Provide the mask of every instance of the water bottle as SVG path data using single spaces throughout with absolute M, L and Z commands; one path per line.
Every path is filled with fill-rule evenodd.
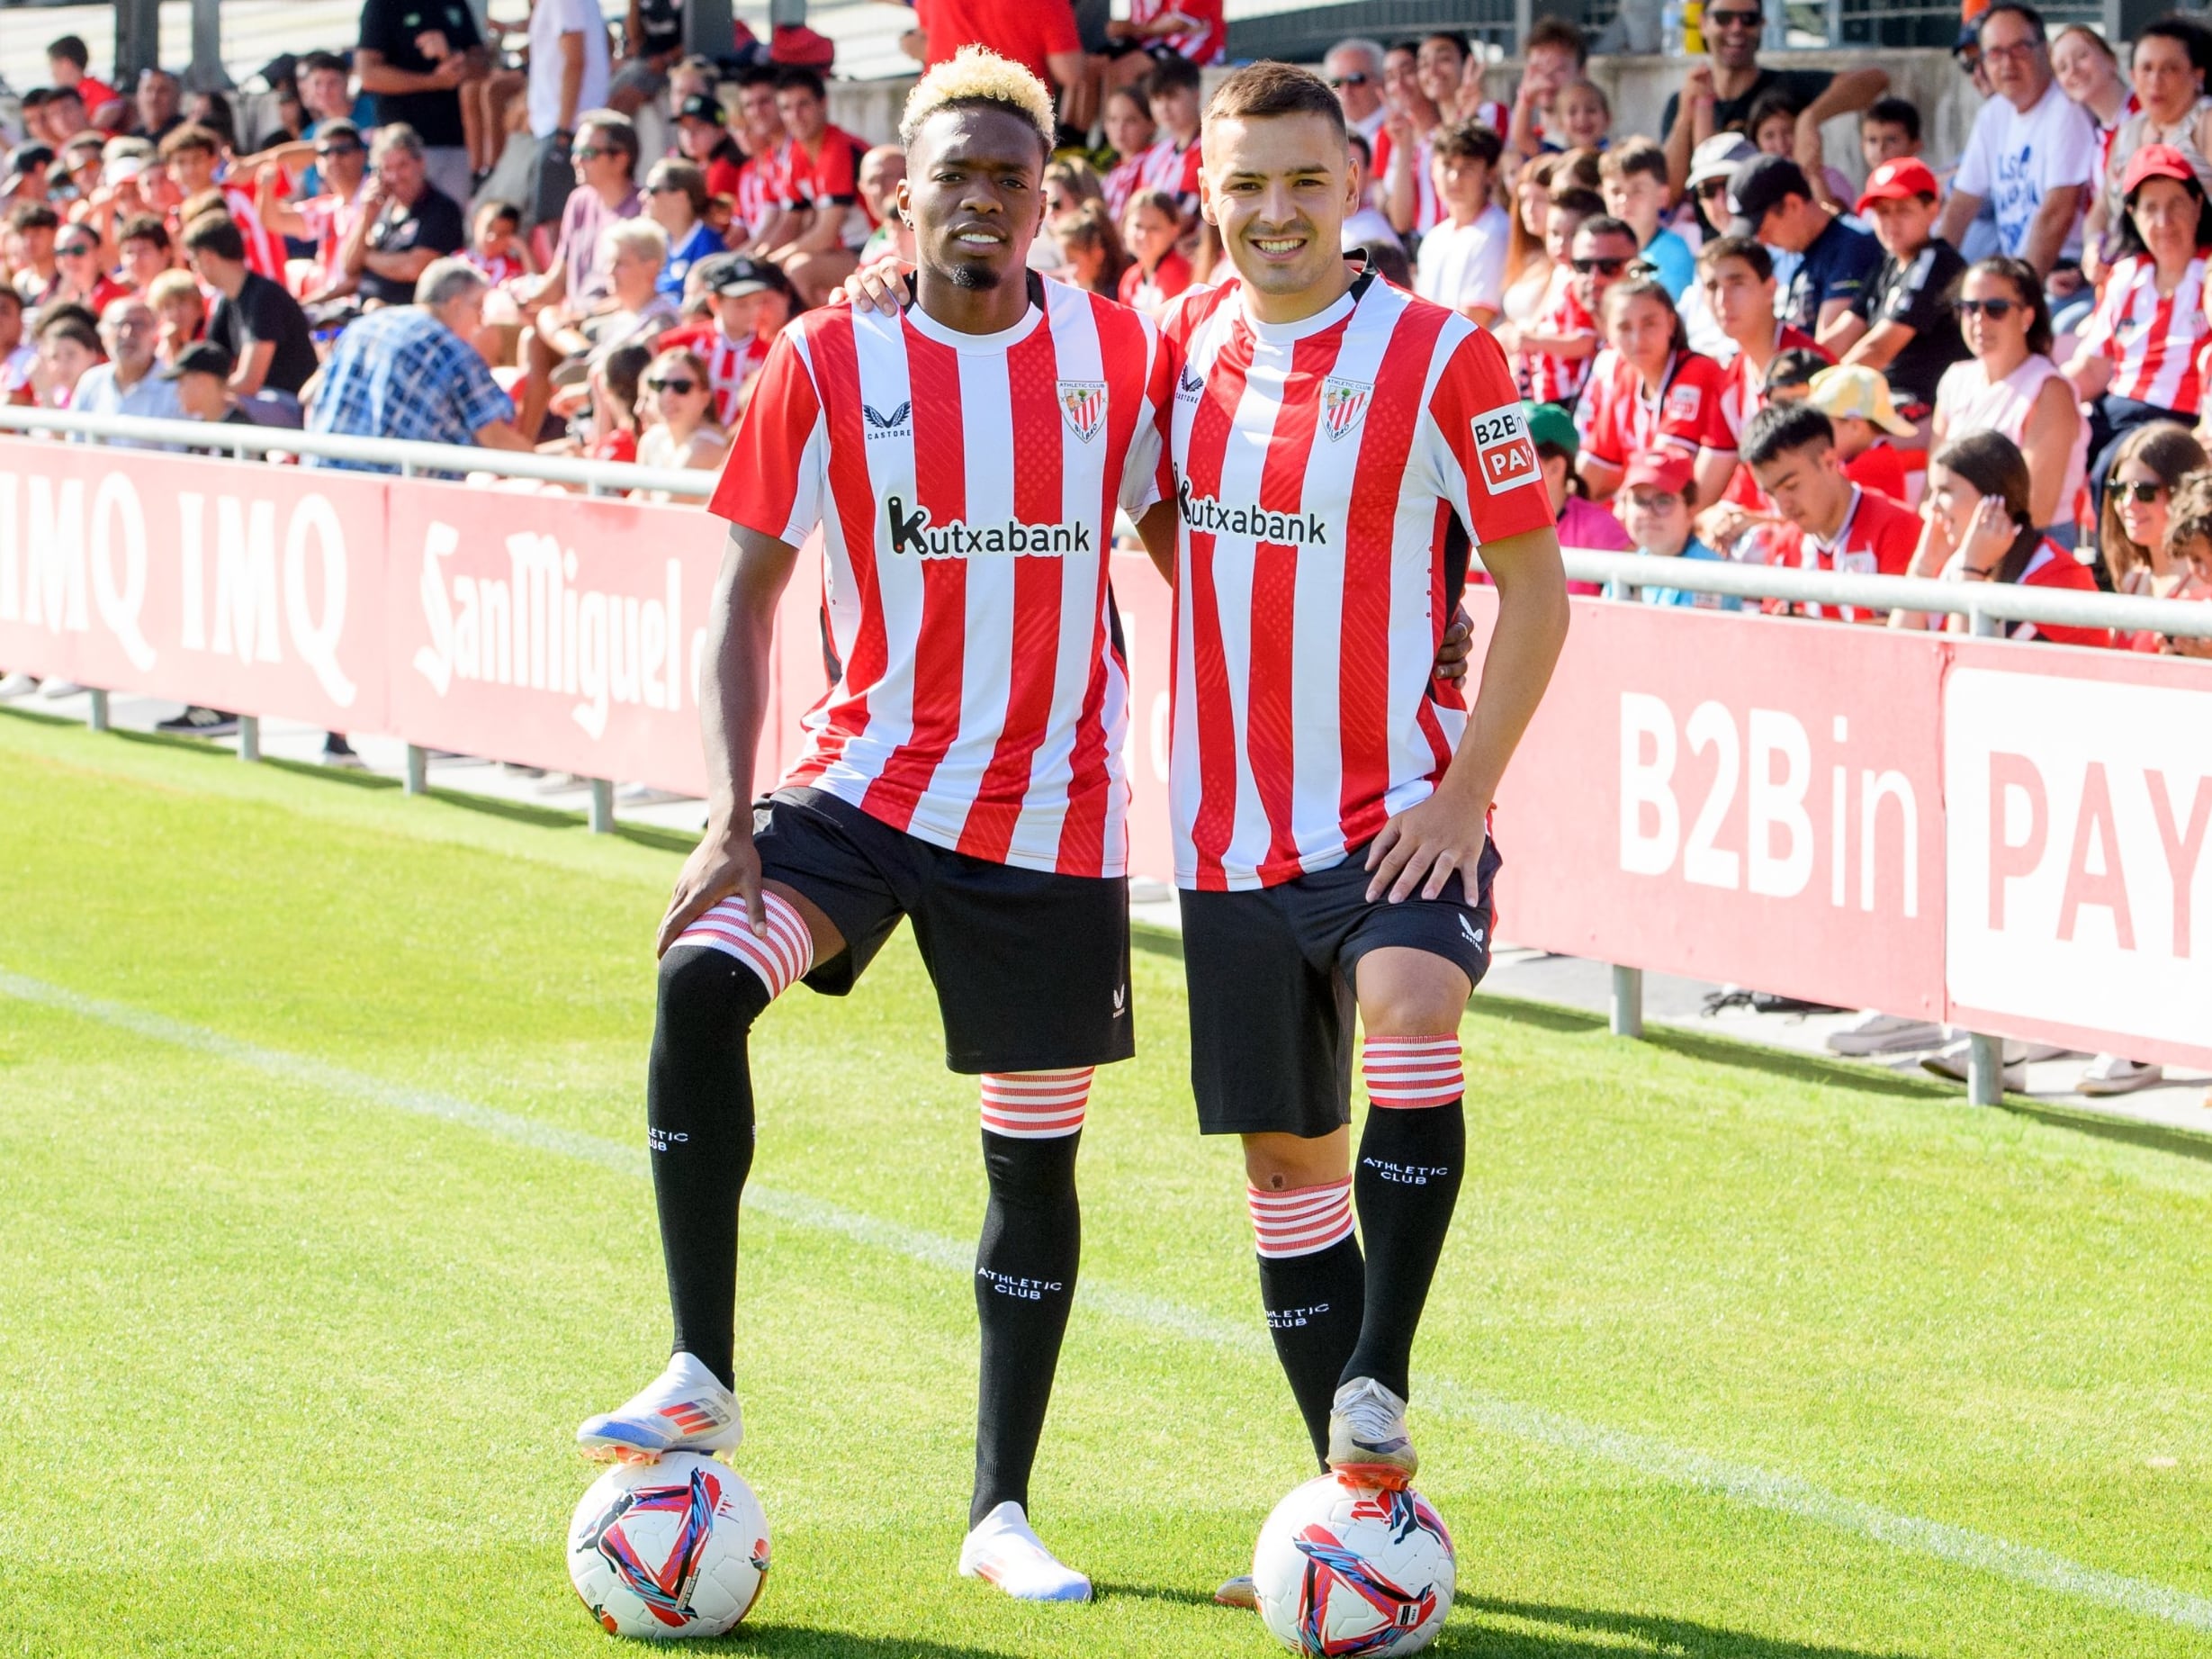
M 1669 59 L 1678 59 L 1686 54 L 1687 33 L 1685 0 L 1666 0 L 1662 9 L 1662 52 Z

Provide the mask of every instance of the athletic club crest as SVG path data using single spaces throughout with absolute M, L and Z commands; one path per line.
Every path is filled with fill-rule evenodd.
M 1058 400 L 1066 423 L 1078 438 L 1088 443 L 1103 427 L 1107 405 L 1107 385 L 1104 382 L 1061 380 L 1058 383 Z
M 1331 441 L 1342 439 L 1356 428 L 1366 412 L 1373 390 L 1372 384 L 1329 377 L 1323 385 L 1321 416 L 1323 428 Z

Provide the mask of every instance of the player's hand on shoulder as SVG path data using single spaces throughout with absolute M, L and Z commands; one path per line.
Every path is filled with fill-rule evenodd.
M 1470 890 L 1487 838 L 1486 813 L 1479 807 L 1470 808 L 1451 790 L 1448 780 L 1435 794 L 1390 818 L 1369 847 L 1365 863 L 1371 874 L 1367 900 L 1399 903 L 1417 895 L 1425 899 L 1436 899 L 1452 873 L 1461 872 L 1464 885 Z
M 849 303 L 888 316 L 899 315 L 903 308 L 906 277 L 915 269 L 914 266 L 892 256 L 858 268 L 844 283 L 831 292 L 826 303 L 834 306 Z
M 715 904 L 734 894 L 743 900 L 751 930 L 758 936 L 766 936 L 767 918 L 761 894 L 761 864 L 752 836 L 750 807 L 742 805 L 730 823 L 719 824 L 710 819 L 706 834 L 685 861 L 656 939 L 656 956 L 664 955 L 683 932 Z

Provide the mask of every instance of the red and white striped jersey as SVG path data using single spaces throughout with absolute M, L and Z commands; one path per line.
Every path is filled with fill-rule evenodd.
M 1525 396 L 1534 402 L 1551 402 L 1570 408 L 1587 380 L 1596 355 L 1572 359 L 1541 352 L 1516 353 L 1515 370 Z M 1554 268 L 1548 291 L 1533 324 L 1535 331 L 1552 338 L 1582 335 L 1596 338 L 1598 333 L 1596 321 L 1574 293 L 1572 268 L 1563 262 Z
M 1179 886 L 1207 890 L 1264 888 L 1338 864 L 1395 815 L 1430 796 L 1449 763 L 1467 718 L 1459 691 L 1433 682 L 1433 657 L 1458 595 L 1459 527 L 1476 545 L 1553 525 L 1540 465 L 1502 350 L 1484 329 L 1369 275 L 1333 305 L 1297 325 L 1269 325 L 1250 318 L 1236 283 L 1183 296 L 1162 323 L 1185 356 L 1174 399 L 1172 452 L 1179 520 L 1170 790 Z
M 314 286 L 335 284 L 344 277 L 339 256 L 346 239 L 366 210 L 358 194 L 349 201 L 330 193 L 301 201 L 297 206 L 316 247 Z
M 796 204 L 796 187 L 785 173 L 787 141 L 769 148 L 765 153 L 747 158 L 741 166 L 733 202 L 733 219 L 749 235 L 759 236 L 775 213 Z
M 988 338 L 958 334 L 911 307 L 901 318 L 825 307 L 787 327 L 772 346 L 710 505 L 718 516 L 795 545 L 822 527 L 827 629 L 841 675 L 804 722 L 807 743 L 783 783 L 823 789 L 907 834 L 990 861 L 1098 879 L 1126 871 L 1126 667 L 1112 641 L 1107 564 L 1118 507 L 1137 515 L 1157 499 L 1165 407 L 1173 383 L 1171 355 L 1146 319 L 1070 286 L 1034 281 L 1035 305 L 1018 327 Z
M 769 347 L 756 336 L 735 341 L 715 328 L 700 349 L 707 364 L 710 386 L 715 397 L 715 422 L 728 430 L 737 419 L 740 395 L 748 378 L 762 367 Z
M 1416 236 L 1433 228 L 1445 217 L 1445 210 L 1436 192 L 1431 162 L 1431 146 L 1425 139 L 1416 144 L 1412 160 L 1415 194 L 1415 216 L 1411 232 Z M 1378 184 L 1378 198 L 1388 200 L 1388 177 L 1394 142 L 1387 128 L 1378 133 L 1374 142 L 1374 175 Z
M 1717 362 L 1687 350 L 1669 356 L 1657 396 L 1647 392 L 1638 371 L 1610 347 L 1598 354 L 1574 414 L 1584 450 L 1599 461 L 1621 467 L 1636 453 L 1668 445 L 1694 452 L 1704 446 L 1722 451 L 1732 448 L 1735 438 L 1723 421 L 1721 409 L 1723 373 Z
M 2172 294 L 2162 296 L 2157 292 L 2155 262 L 2146 257 L 2130 256 L 2114 266 L 2095 312 L 2081 336 L 2081 347 L 2101 352 L 2114 365 L 2107 393 L 2193 415 L 2199 410 L 2201 396 L 2197 361 L 2199 344 L 2208 333 L 2205 307 L 2206 259 L 2193 257 Z
M 285 248 L 282 239 L 265 225 L 258 213 L 253 191 L 228 184 L 221 186 L 225 208 L 244 238 L 247 267 L 282 284 L 285 278 Z
M 1722 425 L 1725 428 L 1730 441 L 1715 447 L 1737 448 L 1744 424 L 1766 404 L 1763 384 L 1763 370 L 1755 370 L 1746 353 L 1740 351 L 1723 365 L 1719 406 Z M 1812 336 L 1794 326 L 1777 321 L 1774 356 L 1785 351 L 1800 349 L 1812 352 L 1824 362 L 1834 362 L 1833 354 L 1819 345 Z
M 1102 192 L 1110 213 L 1115 224 L 1119 225 L 1130 195 L 1142 185 L 1142 176 L 1146 158 L 1150 152 L 1146 149 L 1120 161 L 1107 174 L 1102 182 Z
M 1170 13 L 1192 20 L 1199 26 L 1184 32 L 1153 39 L 1147 44 L 1161 45 L 1202 67 L 1221 63 L 1225 55 L 1226 26 L 1223 0 L 1130 0 L 1129 22 L 1142 27 Z
M 1137 168 L 1136 189 L 1163 191 L 1182 200 L 1189 209 L 1196 207 L 1201 148 L 1195 138 L 1187 147 L 1178 147 L 1173 137 L 1164 133 L 1133 159 Z

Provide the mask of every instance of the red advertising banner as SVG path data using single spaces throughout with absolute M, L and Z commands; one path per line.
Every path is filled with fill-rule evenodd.
M 1942 1018 L 1944 844 L 1938 725 L 1945 647 L 1932 636 L 1828 623 L 1780 624 L 1718 612 L 1576 599 L 1567 650 L 1550 691 L 1498 792 L 1499 936 L 1552 951 L 1902 1014 Z M 1477 587 L 1468 596 L 1483 639 L 1497 616 L 1494 591 Z
M 1500 936 L 1567 953 L 2172 1063 L 2212 1065 L 2212 675 L 2188 661 L 1578 599 L 1564 661 L 1498 796 Z M 696 504 L 664 505 L 17 438 L 0 440 L 0 667 L 607 778 L 703 793 L 697 681 L 724 530 Z M 1116 554 L 1112 575 L 1130 673 L 1131 875 L 1172 879 L 1167 806 L 1173 598 L 1141 554 Z M 821 626 L 822 560 L 803 552 L 779 613 L 757 788 L 781 775 L 832 673 Z M 1469 592 L 1480 645 L 1496 621 L 1492 590 Z
M 333 729 L 386 729 L 383 571 L 387 541 L 385 482 L 343 472 L 186 457 L 106 446 L 18 439 L 0 441 L 0 665 L 112 690 L 141 690 L 225 708 L 302 719 Z

